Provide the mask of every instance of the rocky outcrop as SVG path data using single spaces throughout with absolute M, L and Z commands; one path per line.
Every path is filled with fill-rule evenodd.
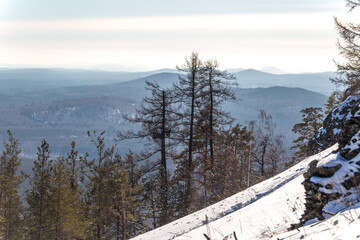
M 324 122 L 324 127 L 320 130 L 311 143 L 312 149 L 317 152 L 329 147 L 333 144 L 338 143 L 338 150 L 335 155 L 310 162 L 308 170 L 304 174 L 305 181 L 302 183 L 305 189 L 305 211 L 300 220 L 300 223 L 292 226 L 294 228 L 302 226 L 310 221 L 323 220 L 359 202 L 360 198 L 360 102 L 360 95 L 349 96 L 348 99 L 330 114 L 327 117 Z
M 340 153 L 344 158 L 349 160 L 352 159 L 360 153 L 360 138 L 359 134 L 360 128 L 360 119 L 359 115 L 360 111 L 358 110 L 354 115 L 353 117 L 346 121 L 343 130 L 339 136 L 339 149 Z
M 359 108 L 360 97 L 360 93 L 358 93 L 348 97 L 342 104 L 328 115 L 325 119 L 322 127 L 308 144 L 307 150 L 309 156 L 313 155 L 330 147 L 336 143 L 345 142 L 347 143 L 346 139 L 341 138 L 347 135 L 341 134 L 341 131 L 349 128 L 344 125 L 352 125 L 352 123 L 347 123 L 347 121 L 354 117 Z

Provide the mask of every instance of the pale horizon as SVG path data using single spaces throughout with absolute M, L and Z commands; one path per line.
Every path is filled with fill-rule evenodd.
M 201 5 L 202 0 L 197 1 L 190 11 L 186 6 L 187 0 L 182 5 L 161 0 L 147 1 L 140 1 L 138 5 L 130 1 L 119 2 L 114 0 L 108 0 L 103 2 L 79 0 L 76 4 L 68 0 L 60 2 L 33 0 L 32 4 L 24 0 L 0 0 L 0 67 L 21 66 L 56 68 L 115 70 L 120 71 L 146 71 L 165 68 L 174 68 L 184 62 L 184 58 L 194 52 L 198 52 L 201 59 L 217 59 L 222 69 L 237 68 L 251 68 L 260 70 L 267 66 L 276 67 L 287 73 L 337 71 L 333 59 L 338 59 L 337 38 L 333 16 L 346 16 L 348 13 L 343 0 L 334 0 L 330 1 L 320 0 L 316 2 L 305 0 L 301 2 L 277 0 L 270 4 L 263 0 L 254 1 L 244 0 L 210 1 L 208 5 Z

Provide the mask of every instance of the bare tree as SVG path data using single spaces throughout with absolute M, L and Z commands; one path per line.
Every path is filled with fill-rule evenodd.
M 201 113 L 205 115 L 205 123 L 206 127 L 203 128 L 204 132 L 209 134 L 209 146 L 211 167 L 214 165 L 214 132 L 216 127 L 218 128 L 225 125 L 232 123 L 234 119 L 230 115 L 230 113 L 223 110 L 222 105 L 225 101 L 230 100 L 235 100 L 235 96 L 233 91 L 230 86 L 235 84 L 235 77 L 231 74 L 224 71 L 219 70 L 219 63 L 215 60 L 207 60 L 202 68 L 201 74 L 202 82 L 201 95 L 202 109 Z
M 141 129 L 136 131 L 129 131 L 125 133 L 118 132 L 118 140 L 131 139 L 135 139 L 146 140 L 146 149 L 141 153 L 142 159 L 148 159 L 159 153 L 160 153 L 160 161 L 155 161 L 156 169 L 159 173 L 160 177 L 159 178 L 160 186 L 159 193 L 160 197 L 159 204 L 160 205 L 159 209 L 160 211 L 158 219 L 161 226 L 169 221 L 168 204 L 169 206 L 169 180 L 167 164 L 167 160 L 172 147 L 175 143 L 171 139 L 172 132 L 175 131 L 179 115 L 172 102 L 174 98 L 171 90 L 162 88 L 155 82 L 150 82 L 146 81 L 146 89 L 151 91 L 151 95 L 144 98 L 141 106 L 134 117 L 128 116 L 124 116 L 125 119 L 133 123 L 137 123 L 141 125 Z
M 184 77 L 182 76 L 179 77 L 179 82 L 174 85 L 174 91 L 178 99 L 178 101 L 183 103 L 187 107 L 183 113 L 182 130 L 182 140 L 187 146 L 186 153 L 187 151 L 187 164 L 182 164 L 187 167 L 185 172 L 186 178 L 185 196 L 183 197 L 184 201 L 184 209 L 189 209 L 190 205 L 193 200 L 192 193 L 192 177 L 193 165 L 194 143 L 194 129 L 196 118 L 196 114 L 199 109 L 201 93 L 201 70 L 203 66 L 202 62 L 199 58 L 198 53 L 192 53 L 190 57 L 185 59 L 185 63 L 181 66 L 176 66 L 178 70 L 186 74 Z
M 268 114 L 263 110 L 260 110 L 258 119 L 255 121 L 250 121 L 249 128 L 253 135 L 254 139 L 252 151 L 252 168 L 256 168 L 252 172 L 257 175 L 260 181 L 274 175 L 278 172 L 279 165 L 284 158 L 285 151 L 283 148 L 282 139 L 282 135 L 275 135 L 274 131 L 276 127 L 272 120 L 272 116 Z

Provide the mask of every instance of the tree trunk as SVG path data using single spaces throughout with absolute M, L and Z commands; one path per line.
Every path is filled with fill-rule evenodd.
M 122 234 L 123 236 L 123 240 L 126 240 L 127 236 L 126 235 L 126 229 L 127 231 L 126 227 L 127 219 L 126 215 L 125 202 L 125 194 L 123 189 L 121 192 L 122 211 L 122 218 L 123 216 L 122 221 L 123 229 L 121 230 L 123 230 Z
M 192 171 L 192 164 L 193 158 L 192 160 L 193 144 L 193 129 L 194 125 L 195 105 L 195 89 L 196 73 L 197 69 L 192 70 L 192 77 L 191 81 L 192 81 L 191 91 L 192 97 L 191 95 L 190 124 L 190 128 L 189 139 L 188 148 L 189 152 L 188 159 L 187 180 L 185 205 L 185 209 L 189 212 L 191 201 L 191 191 L 192 185 L 191 187 L 192 177 L 191 175 Z
M 40 192 L 39 215 L 39 224 L 38 239 L 41 240 L 42 240 L 42 233 L 43 225 L 42 227 L 43 209 L 43 202 L 44 192 L 43 181 L 44 169 L 43 171 L 44 166 L 42 162 L 41 179 Z
M 212 70 L 210 70 L 209 77 L 210 103 L 209 123 L 210 131 L 210 138 L 209 142 L 210 152 L 211 168 L 213 168 L 214 164 L 214 149 L 213 145 L 214 131 L 213 120 L 213 116 L 214 102 L 213 95 L 212 76 Z
M 118 205 L 117 208 L 116 206 L 118 215 L 116 217 L 116 240 L 120 240 L 120 209 Z
M 100 240 L 101 240 L 101 235 L 100 224 L 97 224 L 97 239 Z
M 161 135 L 161 167 L 160 171 L 161 179 L 161 205 L 162 209 L 161 210 L 162 214 L 161 219 L 161 225 L 167 223 L 168 219 L 168 178 L 167 173 L 166 152 L 166 95 L 164 89 L 162 92 L 162 119 L 161 128 L 162 126 Z
M 263 141 L 263 146 L 261 160 L 261 176 L 264 177 L 265 175 L 265 157 L 267 145 L 269 143 L 267 143 L 268 141 L 266 137 Z

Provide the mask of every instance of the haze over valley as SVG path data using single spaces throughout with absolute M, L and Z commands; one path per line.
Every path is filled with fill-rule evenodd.
M 145 88 L 145 80 L 158 82 L 162 87 L 169 87 L 180 78 L 175 69 L 163 69 L 147 72 L 115 72 L 59 69 L 1 69 L 0 74 L 0 114 L 1 140 L 4 141 L 7 137 L 5 130 L 10 129 L 18 137 L 25 156 L 35 156 L 36 147 L 44 137 L 49 141 L 53 154 L 64 154 L 68 151 L 71 141 L 75 139 L 81 152 L 93 152 L 93 147 L 88 138 L 86 132 L 90 130 L 105 131 L 107 140 L 114 140 L 118 131 L 135 127 L 122 118 L 123 114 L 129 115 L 134 114 L 141 101 L 142 97 L 148 94 Z M 233 73 L 236 77 L 238 85 L 234 89 L 236 100 L 225 104 L 224 108 L 232 113 L 236 122 L 245 125 L 250 121 L 257 118 L 258 110 L 262 109 L 272 115 L 277 127 L 277 132 L 286 137 L 286 143 L 290 145 L 295 136 L 291 131 L 293 125 L 301 119 L 300 110 L 310 106 L 323 107 L 333 86 L 329 80 L 335 74 L 330 72 L 320 73 L 290 74 L 272 74 L 251 69 L 245 69 Z M 119 142 L 119 150 L 126 153 L 132 144 Z

